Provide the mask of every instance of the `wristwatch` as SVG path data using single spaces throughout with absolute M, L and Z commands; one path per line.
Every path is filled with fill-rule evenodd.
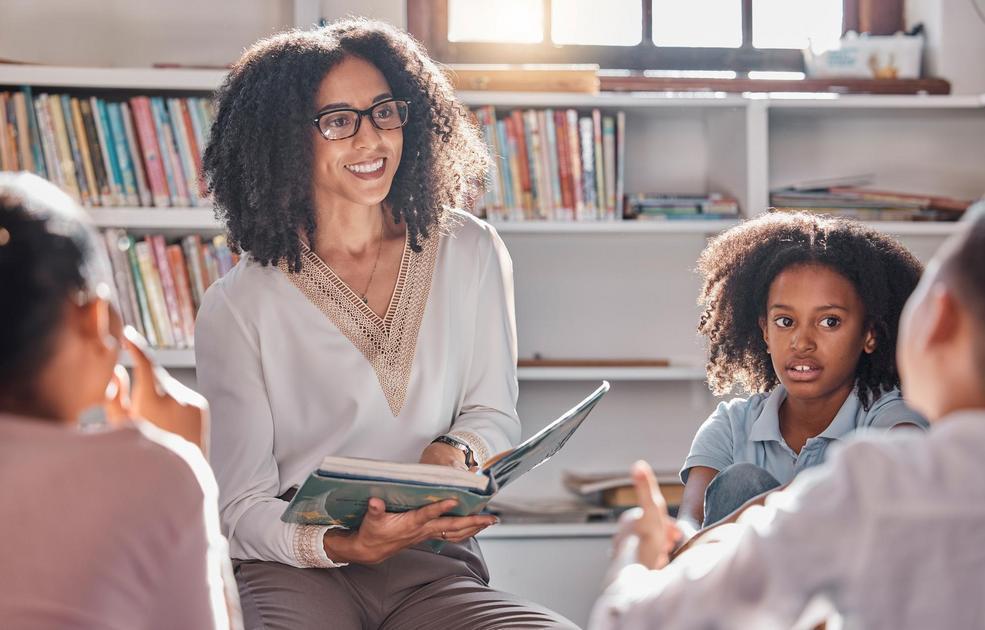
M 465 455 L 465 464 L 470 468 L 478 464 L 474 456 L 472 449 L 467 442 L 451 435 L 445 434 L 435 438 L 431 443 L 444 443 L 462 451 Z

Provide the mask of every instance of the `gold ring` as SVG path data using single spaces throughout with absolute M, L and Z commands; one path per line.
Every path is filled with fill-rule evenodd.
M 446 533 L 445 531 L 442 531 L 440 535 L 442 539 L 447 540 Z

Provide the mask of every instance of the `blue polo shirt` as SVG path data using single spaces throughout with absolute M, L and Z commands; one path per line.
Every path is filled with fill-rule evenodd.
M 787 483 L 800 471 L 823 462 L 828 446 L 836 440 L 840 440 L 860 429 L 887 429 L 902 423 L 911 423 L 926 429 L 929 423 L 905 404 L 897 388 L 886 392 L 865 411 L 856 391 L 849 396 L 826 429 L 818 436 L 808 439 L 798 455 L 787 445 L 781 434 L 779 424 L 779 409 L 787 394 L 784 386 L 778 385 L 772 392 L 754 395 L 746 399 L 738 398 L 720 404 L 699 429 L 680 473 L 681 479 L 686 483 L 690 467 L 705 466 L 720 471 L 735 463 L 752 463 L 766 470 L 782 484 Z

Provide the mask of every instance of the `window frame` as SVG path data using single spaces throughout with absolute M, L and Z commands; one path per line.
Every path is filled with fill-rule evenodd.
M 556 45 L 551 42 L 550 18 L 544 20 L 544 41 L 536 44 L 518 43 L 503 44 L 474 42 L 449 42 L 448 37 L 448 0 L 406 0 L 408 30 L 427 47 L 432 57 L 444 63 L 469 64 L 597 64 L 603 69 L 618 69 L 635 71 L 654 70 L 682 70 L 733 71 L 742 74 L 752 71 L 804 72 L 803 52 L 793 49 L 761 49 L 752 46 L 752 0 L 742 0 L 742 45 L 737 48 L 657 47 L 652 40 L 653 0 L 642 0 L 642 41 L 634 46 L 578 45 Z M 542 0 L 546 16 L 550 16 L 551 0 Z

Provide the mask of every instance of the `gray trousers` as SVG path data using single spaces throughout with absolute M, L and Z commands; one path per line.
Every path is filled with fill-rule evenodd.
M 487 570 L 476 540 L 470 539 L 462 543 L 447 543 L 439 554 L 422 544 L 406 550 L 377 565 L 351 565 L 336 569 L 300 569 L 275 562 L 253 561 L 234 561 L 234 572 L 238 584 L 246 630 L 291 629 L 385 630 L 578 629 L 574 624 L 551 610 L 489 587 Z
M 705 516 L 702 526 L 707 527 L 726 517 L 752 498 L 780 486 L 780 482 L 764 469 L 750 463 L 738 463 L 727 467 L 716 475 L 706 489 L 704 506 Z

